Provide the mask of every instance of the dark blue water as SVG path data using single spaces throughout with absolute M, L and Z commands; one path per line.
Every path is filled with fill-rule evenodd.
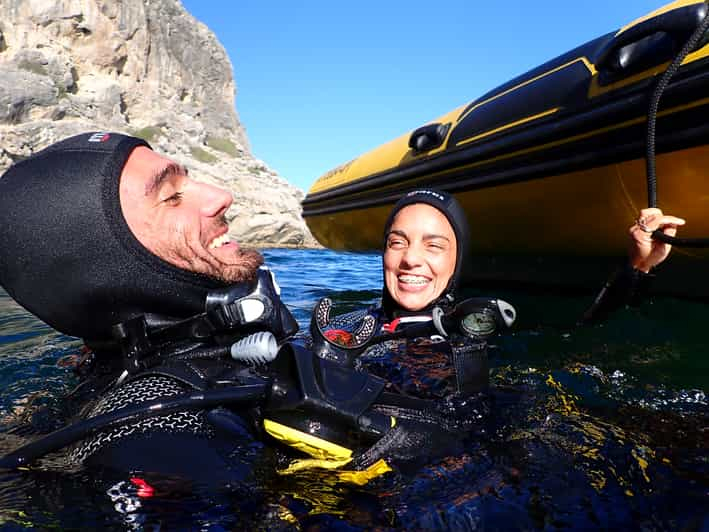
M 389 474 L 362 488 L 340 483 L 324 472 L 285 477 L 256 468 L 248 484 L 211 489 L 170 479 L 155 480 L 157 496 L 142 500 L 126 478 L 106 472 L 71 470 L 60 453 L 20 472 L 0 472 L 0 524 L 4 530 L 44 529 L 349 530 L 388 529 L 494 530 L 527 529 L 709 530 L 709 414 L 706 394 L 709 388 L 708 305 L 662 298 L 637 309 L 622 309 L 603 325 L 576 328 L 572 325 L 591 300 L 591 294 L 570 296 L 499 288 L 493 293 L 516 305 L 520 317 L 513 331 L 494 339 L 491 355 L 492 403 L 484 432 L 466 440 L 463 452 L 436 458 L 426 465 Z M 0 290 L 0 453 L 62 426 L 68 414 L 62 398 L 77 382 L 71 367 L 82 346 L 78 340 L 54 332 L 21 309 Z M 323 295 L 332 297 L 339 313 L 377 301 L 381 279 L 380 257 L 316 250 L 268 250 L 265 254 L 283 289 L 283 296 L 302 327 L 307 327 L 311 308 Z

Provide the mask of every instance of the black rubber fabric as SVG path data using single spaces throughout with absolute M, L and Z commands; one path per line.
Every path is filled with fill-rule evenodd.
M 647 297 L 655 277 L 653 273 L 645 273 L 632 267 L 628 262 L 624 261 L 622 265 L 611 276 L 597 296 L 590 308 L 586 310 L 580 322 L 585 323 L 595 323 L 603 320 L 616 310 L 626 305 L 639 306 Z
M 224 285 L 218 281 L 180 269 L 155 256 L 140 244 L 130 230 L 122 214 L 119 198 L 119 180 L 122 169 L 132 150 L 139 146 L 150 147 L 144 140 L 115 133 L 87 133 L 63 140 L 12 166 L 0 179 L 0 283 L 16 301 L 55 329 L 91 342 L 110 339 L 111 325 L 146 312 L 184 318 L 202 311 L 207 291 Z
M 206 484 L 223 485 L 242 481 L 250 476 L 256 462 L 265 459 L 253 432 L 253 423 L 246 412 L 242 416 L 225 407 L 209 410 L 181 410 L 165 414 L 159 414 L 135 421 L 130 421 L 118 427 L 98 433 L 74 445 L 70 453 L 71 461 L 84 466 L 108 468 L 119 471 L 147 472 L 179 477 Z M 88 418 L 115 411 L 127 406 L 163 398 L 167 399 L 187 393 L 190 388 L 175 380 L 161 375 L 148 375 L 128 382 L 114 389 L 99 399 L 90 410 Z
M 71 453 L 72 460 L 81 463 L 107 447 L 121 447 L 122 440 L 132 436 L 148 435 L 152 433 L 164 432 L 170 434 L 186 433 L 195 437 L 208 438 L 213 435 L 213 431 L 204 419 L 204 411 L 186 410 L 150 417 L 134 422 L 129 422 L 117 428 L 99 433 L 75 445 Z M 158 399 L 183 394 L 188 390 L 186 386 L 168 377 L 152 376 L 136 379 L 111 391 L 99 399 L 88 414 L 88 418 L 118 410 L 124 407 Z
M 384 459 L 399 466 L 409 463 L 426 464 L 434 457 L 439 458 L 449 453 L 460 451 L 466 432 L 459 430 L 451 430 L 442 423 L 439 416 L 432 416 L 419 411 L 409 411 L 401 408 L 380 406 L 377 410 L 387 415 L 396 416 L 396 424 L 374 444 L 365 450 L 356 454 L 352 465 L 356 469 L 362 469 L 370 466 L 380 459 Z

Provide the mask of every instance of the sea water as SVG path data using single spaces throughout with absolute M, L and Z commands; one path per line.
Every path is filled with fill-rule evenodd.
M 465 441 L 463 451 L 392 472 L 361 488 L 340 482 L 331 475 L 311 472 L 287 477 L 256 469 L 243 484 L 208 488 L 168 478 L 156 483 L 154 495 L 147 497 L 123 474 L 69 468 L 60 452 L 28 469 L 0 472 L 0 528 L 9 530 L 22 529 L 302 530 L 435 529 L 445 530 L 576 529 L 709 530 L 709 415 L 707 400 L 709 363 L 707 333 L 709 306 L 696 302 L 656 298 L 637 309 L 621 309 L 601 325 L 577 327 L 575 323 L 594 295 L 496 288 L 486 294 L 501 297 L 518 308 L 518 320 L 513 329 L 493 339 L 491 349 L 491 412 L 481 431 Z M 63 426 L 67 416 L 62 399 L 78 382 L 72 371 L 82 342 L 53 331 L 19 307 L 0 290 L 0 454 Z M 382 278 L 380 256 L 317 250 L 265 250 L 266 260 L 276 273 L 286 301 L 302 328 L 307 328 L 312 308 L 321 297 L 332 297 L 337 314 L 377 302 Z M 473 287 L 466 290 L 470 295 L 482 293 Z

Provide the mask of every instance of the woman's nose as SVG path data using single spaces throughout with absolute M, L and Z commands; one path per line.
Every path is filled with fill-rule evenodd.
M 200 192 L 199 197 L 201 211 L 204 216 L 213 217 L 221 215 L 230 207 L 233 202 L 233 198 L 230 191 L 207 183 L 199 183 Z
M 402 256 L 402 261 L 403 265 L 410 267 L 419 266 L 422 262 L 422 255 L 419 246 L 411 244 L 407 246 Z

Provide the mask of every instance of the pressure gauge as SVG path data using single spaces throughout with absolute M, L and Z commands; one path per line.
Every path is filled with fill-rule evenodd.
M 478 311 L 465 315 L 459 324 L 463 332 L 469 336 L 480 337 L 484 337 L 492 335 L 495 332 L 497 325 L 494 314 L 486 309 Z

